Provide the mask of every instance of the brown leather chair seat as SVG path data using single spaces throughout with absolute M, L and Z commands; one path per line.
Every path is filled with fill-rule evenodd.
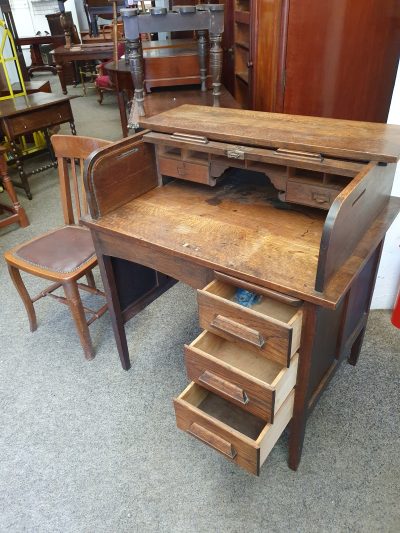
M 95 252 L 90 232 L 85 229 L 78 226 L 66 226 L 44 235 L 14 250 L 14 255 L 27 262 L 38 267 L 48 270 L 66 274 L 73 272 L 78 269 L 86 262 L 95 256 Z M 70 253 L 66 253 L 67 249 Z

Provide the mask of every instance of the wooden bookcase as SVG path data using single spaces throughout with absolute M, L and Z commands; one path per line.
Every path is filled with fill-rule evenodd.
M 225 0 L 224 69 L 224 84 L 243 107 L 255 110 L 379 122 L 386 122 L 400 56 L 400 27 L 398 23 L 398 0 L 370 0 L 366 2 L 355 2 L 351 0 L 336 0 L 332 2 L 317 0 Z

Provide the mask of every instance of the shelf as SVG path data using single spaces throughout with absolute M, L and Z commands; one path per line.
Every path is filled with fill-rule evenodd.
M 235 22 L 236 22 L 249 25 L 250 23 L 250 12 L 246 11 L 235 11 L 234 16 L 234 18 Z
M 248 72 L 236 72 L 235 75 L 237 78 L 248 85 L 249 82 L 248 77 Z
M 235 45 L 246 50 L 249 50 L 250 48 L 250 47 L 249 43 L 241 42 L 240 43 L 239 41 L 234 43 Z

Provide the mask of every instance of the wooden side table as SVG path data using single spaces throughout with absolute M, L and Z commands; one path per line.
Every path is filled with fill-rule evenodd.
M 5 191 L 8 195 L 11 201 L 12 205 L 0 204 L 0 212 L 5 211 L 12 213 L 5 218 L 0 219 L 0 228 L 17 222 L 21 227 L 25 227 L 29 226 L 29 221 L 25 211 L 19 202 L 12 183 L 7 171 L 7 164 L 4 156 L 6 151 L 5 147 L 0 147 L 0 179 L 4 187 Z
M 70 124 L 72 134 L 76 135 L 74 119 L 70 103 L 70 99 L 75 97 L 60 97 L 44 93 L 37 93 L 24 97 L 20 97 L 10 100 L 0 102 L 0 126 L 3 133 L 7 138 L 10 143 L 14 161 L 17 167 L 21 181 L 13 184 L 24 189 L 28 198 L 33 199 L 28 181 L 29 176 L 56 166 L 56 163 L 51 146 L 48 128 L 67 122 Z M 23 166 L 22 154 L 16 142 L 20 136 L 32 133 L 40 130 L 44 131 L 51 159 L 51 163 L 35 169 L 29 173 L 26 173 Z

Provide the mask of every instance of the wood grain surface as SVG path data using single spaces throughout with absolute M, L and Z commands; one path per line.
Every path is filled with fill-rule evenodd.
M 190 133 L 205 136 L 212 140 L 226 141 L 241 144 L 249 144 L 253 146 L 284 148 L 360 160 L 373 160 L 385 162 L 396 162 L 400 155 L 400 126 L 324 118 L 219 108 L 207 108 L 190 105 L 185 105 L 150 118 L 145 118 L 140 121 L 141 126 L 157 132 L 171 133 L 175 132 Z

